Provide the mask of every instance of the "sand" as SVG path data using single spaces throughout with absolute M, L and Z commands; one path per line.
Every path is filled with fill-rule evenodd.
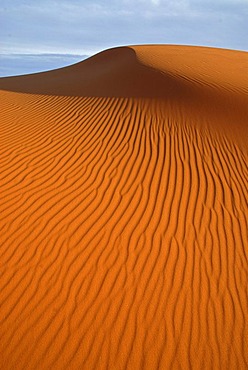
M 76 65 L 44 73 L 0 79 L 0 275 L 0 369 L 58 369 L 124 369 L 248 369 L 248 363 L 248 263 L 247 207 L 248 191 L 248 53 L 229 50 L 197 47 L 152 45 L 116 48 L 105 51 Z

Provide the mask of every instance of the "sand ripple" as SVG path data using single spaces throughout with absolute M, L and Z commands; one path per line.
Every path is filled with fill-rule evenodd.
M 248 315 L 247 282 L 248 269 L 247 232 L 248 167 L 247 148 L 242 140 L 247 132 L 244 121 L 244 111 L 228 103 L 228 83 L 222 88 L 217 80 L 204 83 L 196 74 L 195 85 L 201 100 L 196 105 L 175 100 L 175 91 L 172 102 L 167 99 L 144 97 L 64 96 L 33 93 L 8 91 L 1 90 L 0 173 L 0 368 L 6 369 L 248 369 L 248 340 L 247 319 Z M 237 86 L 229 91 L 232 97 L 237 96 L 240 108 L 247 97 L 245 90 Z M 216 105 L 211 107 L 204 99 L 210 99 L 212 90 Z M 194 75 L 185 73 L 185 79 L 194 82 Z

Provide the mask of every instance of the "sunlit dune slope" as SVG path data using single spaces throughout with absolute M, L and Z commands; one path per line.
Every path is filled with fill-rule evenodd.
M 247 202 L 248 196 L 248 53 L 235 51 L 197 47 L 153 45 L 111 49 L 72 66 L 44 73 L 0 79 L 0 275 L 0 369 L 36 369 L 124 369 L 248 369 L 248 296 L 247 292 L 248 260 Z

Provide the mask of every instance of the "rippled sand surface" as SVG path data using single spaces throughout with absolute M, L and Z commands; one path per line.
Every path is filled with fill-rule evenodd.
M 248 369 L 248 298 L 247 291 L 248 263 L 247 207 L 248 187 L 248 53 L 210 48 L 155 45 L 117 48 L 106 51 L 75 65 L 45 73 L 0 79 L 0 368 L 5 370 L 130 369 L 140 370 L 169 369 Z

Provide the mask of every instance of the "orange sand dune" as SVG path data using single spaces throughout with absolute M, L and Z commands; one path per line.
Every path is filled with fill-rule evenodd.
M 248 53 L 210 48 L 159 45 L 116 48 L 106 51 L 75 65 L 49 72 L 0 79 L 1 96 L 0 148 L 0 369 L 16 369 L 117 369 L 248 369 L 248 263 L 247 207 L 248 191 Z

